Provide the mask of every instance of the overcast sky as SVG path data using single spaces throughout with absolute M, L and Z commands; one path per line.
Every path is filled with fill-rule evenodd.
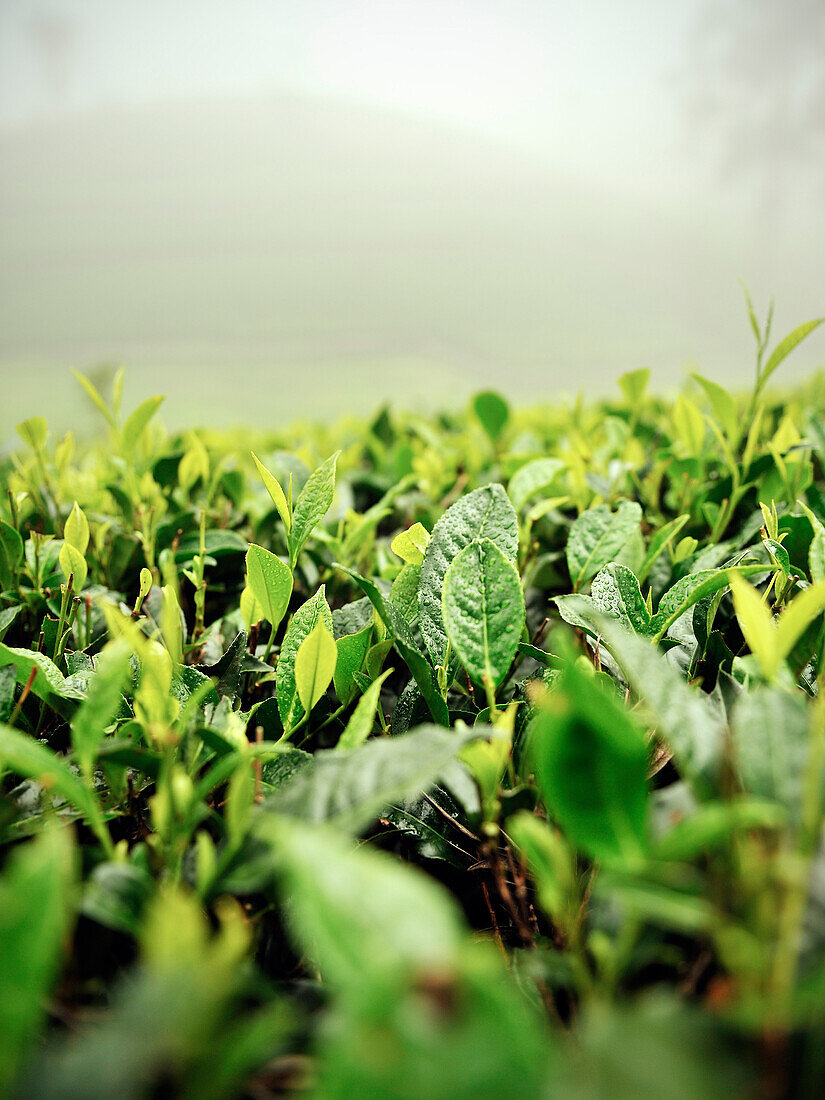
M 218 2 L 201 0 L 82 0 L 4 0 L 0 7 L 0 118 L 20 124 L 54 109 L 58 96 L 67 111 L 112 104 L 293 90 L 318 95 L 347 97 L 461 125 L 530 151 L 575 175 L 610 176 L 618 186 L 651 190 L 680 183 L 684 174 L 680 82 L 687 46 L 704 9 L 699 0 L 631 0 L 554 4 L 544 0 L 368 0 L 237 0 Z M 67 22 L 63 63 L 46 55 L 46 20 Z
M 566 4 L 537 0 L 0 0 L 0 143 L 20 159 L 14 172 L 0 170 L 7 198 L 0 249 L 7 289 L 1 364 L 19 363 L 27 348 L 33 365 L 123 346 L 127 360 L 141 338 L 159 345 L 149 306 L 101 336 L 77 307 L 78 274 L 92 259 L 64 243 L 82 219 L 62 193 L 60 164 L 77 180 L 100 159 L 111 164 L 110 135 L 117 133 L 123 150 L 140 135 L 149 154 L 140 162 L 162 207 L 164 185 L 184 187 L 196 206 L 197 157 L 182 145 L 177 169 L 150 157 L 152 137 L 122 108 L 149 107 L 145 119 L 165 119 L 164 106 L 192 104 L 187 133 L 209 136 L 221 102 L 259 104 L 288 92 L 304 101 L 364 108 L 364 146 L 372 143 L 376 108 L 408 135 L 412 118 L 448 140 L 451 132 L 477 141 L 489 164 L 516 158 L 547 192 L 540 225 L 567 214 L 553 206 L 552 179 L 566 189 L 572 213 L 578 186 L 596 203 L 584 229 L 572 230 L 558 263 L 569 266 L 568 304 L 557 295 L 549 335 L 516 319 L 522 288 L 502 284 L 499 309 L 536 342 L 531 355 L 568 356 L 596 281 L 601 280 L 595 306 L 615 312 L 580 362 L 594 376 L 610 361 L 633 361 L 643 348 L 668 359 L 671 378 L 694 351 L 730 374 L 741 356 L 738 276 L 749 282 L 762 303 L 775 291 L 782 327 L 822 311 L 825 234 L 825 0 L 581 0 Z M 436 329 L 450 329 L 449 311 L 461 308 L 460 295 L 422 307 L 390 350 L 407 357 Z M 134 212 L 124 208 L 113 236 L 91 187 L 84 211 L 91 249 L 118 240 Z M 368 343 L 371 319 L 404 308 L 402 267 L 399 298 L 370 299 L 356 326 Z M 669 269 L 668 301 L 646 297 L 663 282 L 636 242 L 640 233 L 660 242 L 655 264 Z M 50 150 L 42 123 L 57 116 L 66 119 L 65 148 L 41 166 L 37 146 Z M 122 252 L 117 271 L 153 278 L 155 269 L 135 250 Z M 540 318 L 542 286 L 554 267 L 551 245 L 545 244 L 531 320 Z M 364 268 L 377 271 L 369 242 L 379 231 L 365 206 Z M 227 233 L 235 232 L 228 212 L 241 208 L 228 180 L 221 209 Z M 327 260 L 315 253 L 306 285 L 320 284 Z M 199 336 L 181 301 L 179 339 Z M 588 226 L 613 249 L 608 263 L 588 240 Z M 219 272 L 227 303 L 236 273 L 226 264 Z M 134 353 L 134 362 L 165 371 L 160 358 Z M 440 161 L 420 165 L 431 183 L 441 170 Z M 236 167 L 239 187 L 255 166 L 247 161 Z M 497 214 L 486 206 L 473 240 Z M 84 306 L 93 320 L 96 291 L 91 283 Z M 49 328 L 48 348 L 26 336 Z M 312 354 L 313 328 L 306 327 L 303 352 Z M 276 362 L 279 351 L 263 342 L 260 353 Z M 67 318 L 67 341 L 60 345 L 61 307 Z M 532 259 L 528 241 L 522 251 L 526 279 Z M 323 209 L 335 211 L 335 179 Z M 27 222 L 16 212 L 31 191 Z M 332 275 L 316 305 L 336 291 Z M 170 281 L 175 256 L 160 257 Z M 451 333 L 460 354 L 476 354 Z M 86 116 L 110 121 L 84 129 Z M 224 332 L 226 360 L 237 355 Z M 389 269 L 380 286 L 389 286 L 398 272 Z M 368 155 L 362 169 L 377 179 Z M 666 233 L 674 230 L 672 264 Z M 168 232 L 158 219 L 154 238 Z M 399 246 L 386 234 L 386 251 Z

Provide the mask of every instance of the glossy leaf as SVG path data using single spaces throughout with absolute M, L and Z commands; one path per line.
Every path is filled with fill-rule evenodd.
M 419 617 L 421 632 L 434 665 L 442 664 L 446 655 L 447 637 L 442 616 L 442 596 L 445 576 L 451 563 L 458 553 L 475 540 L 490 539 L 506 557 L 514 562 L 518 551 L 518 522 L 514 509 L 502 486 L 494 484 L 476 490 L 461 498 L 448 509 L 435 524 L 422 564 L 419 592 Z
M 514 565 L 491 540 L 485 538 L 471 543 L 455 556 L 444 578 L 442 610 L 443 621 L 451 644 L 463 666 L 475 681 L 495 688 L 505 677 L 515 656 L 524 625 L 525 611 L 520 579 Z
M 297 610 L 290 621 L 281 647 L 276 670 L 276 690 L 279 713 L 285 730 L 290 732 L 305 715 L 305 710 L 298 693 L 295 676 L 295 660 L 301 644 L 312 632 L 318 621 L 323 622 L 331 636 L 332 630 L 332 614 L 325 597 L 325 589 L 322 585 L 314 596 Z
M 281 622 L 289 604 L 293 586 L 293 576 L 288 566 L 276 555 L 259 545 L 252 544 L 247 551 L 246 558 L 247 583 L 254 599 L 272 628 L 276 629 Z
M 560 693 L 550 696 L 531 723 L 529 732 L 530 758 L 544 803 L 571 842 L 593 858 L 635 865 L 643 860 L 648 846 L 647 750 L 644 735 L 615 697 L 568 668 Z
M 299 645 L 295 658 L 294 673 L 298 696 L 303 707 L 308 715 L 323 696 L 332 680 L 337 661 L 337 650 L 331 629 L 320 616 L 314 626 Z
M 555 458 L 540 458 L 532 461 L 519 468 L 509 481 L 508 488 L 508 494 L 516 512 L 521 512 L 524 507 L 534 496 L 550 487 L 564 467 L 564 462 Z
M 372 730 L 374 722 L 376 709 L 379 704 L 382 685 L 393 670 L 389 669 L 384 672 L 375 680 L 371 684 L 358 701 L 357 705 L 342 734 L 336 747 L 338 751 L 348 750 L 357 748 L 367 740 Z
M 253 459 L 270 497 L 284 525 L 285 531 L 289 534 L 292 524 L 292 518 L 286 496 L 279 482 L 261 462 L 256 455 L 252 452 Z
M 492 391 L 486 391 L 476 395 L 473 400 L 473 410 L 491 441 L 496 442 L 500 437 L 509 419 L 509 406 L 501 395 Z
M 492 732 L 483 727 L 448 730 L 435 726 L 423 726 L 401 737 L 372 739 L 348 751 L 320 750 L 313 755 L 312 761 L 266 802 L 267 809 L 314 822 L 328 821 L 350 830 L 362 829 L 387 805 L 398 799 L 425 791 L 467 743 Z
M 336 464 L 340 452 L 336 452 L 312 474 L 299 495 L 292 514 L 292 524 L 289 530 L 289 543 L 290 565 L 294 568 L 300 551 L 316 526 L 326 514 L 332 503 L 335 486 Z
M 634 501 L 622 501 L 614 514 L 605 504 L 596 506 L 578 516 L 571 527 L 566 550 L 568 567 L 574 590 L 578 589 L 607 563 L 617 558 L 620 552 L 633 535 L 639 530 L 642 514 L 640 506 Z

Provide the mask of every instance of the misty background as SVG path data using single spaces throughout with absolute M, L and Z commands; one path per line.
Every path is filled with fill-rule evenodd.
M 746 281 L 761 312 L 776 295 L 775 335 L 825 311 L 825 6 L 822 0 L 627 0 L 553 4 L 543 0 L 301 1 L 142 0 L 1 0 L 0 5 L 0 361 L 4 437 L 22 416 L 45 413 L 54 427 L 78 426 L 87 414 L 71 365 L 105 383 L 115 364 L 127 365 L 127 401 L 163 391 L 166 423 L 269 424 L 373 409 L 386 400 L 422 407 L 461 402 L 473 391 L 492 386 L 522 405 L 576 392 L 606 392 L 622 371 L 650 365 L 658 389 L 676 386 L 690 368 L 744 388 L 752 376 L 752 345 L 739 280 Z M 785 381 L 825 362 L 825 339 L 817 333 L 782 369 Z

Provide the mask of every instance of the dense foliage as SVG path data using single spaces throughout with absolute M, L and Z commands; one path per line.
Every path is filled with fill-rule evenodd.
M 622 376 L 617 400 L 514 413 L 495 393 L 480 394 L 466 412 L 429 419 L 387 410 L 366 421 L 273 434 L 162 431 L 155 397 L 122 416 L 119 378 L 107 398 L 80 379 L 108 426 L 105 443 L 54 440 L 39 417 L 18 426 L 24 445 L 4 459 L 0 562 L 0 976 L 0 1094 L 44 1100 L 176 1097 L 452 1098 L 816 1096 L 825 1074 L 825 663 L 825 381 L 817 380 L 778 401 L 764 394 L 769 375 L 814 325 L 803 326 L 774 349 L 754 318 L 760 358 L 753 393 L 739 399 L 702 377 L 672 403 L 647 395 L 647 371 Z

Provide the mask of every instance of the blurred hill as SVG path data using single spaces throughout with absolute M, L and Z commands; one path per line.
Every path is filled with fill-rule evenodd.
M 70 422 L 83 406 L 67 368 L 126 362 L 130 393 L 167 392 L 167 421 L 268 422 L 309 415 L 328 417 L 393 398 L 406 403 L 446 403 L 493 384 L 523 403 L 588 388 L 603 389 L 623 370 L 652 364 L 660 387 L 680 379 L 686 361 L 698 358 L 707 372 L 745 385 L 750 377 L 750 349 L 737 279 L 759 269 L 762 289 L 780 293 L 780 319 L 795 323 L 823 306 L 825 260 L 802 237 L 775 249 L 775 265 L 767 272 L 745 218 L 664 198 L 658 207 L 610 192 L 609 164 L 601 191 L 558 176 L 541 163 L 465 132 L 359 106 L 284 96 L 261 100 L 119 108 L 0 131 L 0 364 L 6 393 L 4 434 L 18 417 L 41 411 L 48 393 L 56 425 Z

